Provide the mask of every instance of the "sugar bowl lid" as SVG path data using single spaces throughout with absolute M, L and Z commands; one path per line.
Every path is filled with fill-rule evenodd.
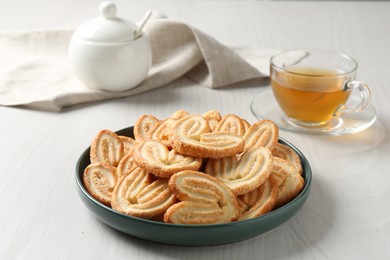
M 130 21 L 117 17 L 117 9 L 115 4 L 109 1 L 103 1 L 99 6 L 100 17 L 87 21 L 78 28 L 75 33 L 81 39 L 93 42 L 106 43 L 118 43 L 123 42 L 130 41 L 134 40 L 134 36 L 137 29 L 137 25 Z

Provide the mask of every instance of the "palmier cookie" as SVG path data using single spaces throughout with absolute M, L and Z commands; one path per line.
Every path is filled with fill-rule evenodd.
M 238 220 L 244 220 L 254 218 L 265 214 L 273 210 L 274 206 L 275 206 L 278 192 L 278 184 L 275 178 L 271 175 L 260 187 L 242 195 L 237 198 L 239 204 L 240 214 Z
M 169 188 L 181 202 L 179 202 L 171 206 L 166 212 L 164 216 L 164 221 L 169 223 L 182 224 L 205 224 L 224 223 L 234 221 L 236 220 L 239 214 L 237 199 L 230 189 L 221 181 L 213 177 L 203 173 L 195 171 L 183 171 L 173 175 L 169 181 Z
M 170 147 L 169 138 L 172 133 L 172 130 L 177 120 L 189 115 L 189 113 L 184 110 L 178 110 L 174 113 L 168 118 L 159 122 L 151 129 L 147 135 L 147 139 L 151 139 L 160 141 L 166 145 Z
M 176 111 L 170 116 L 171 119 L 178 120 L 186 116 L 191 115 L 186 111 L 181 109 Z
M 304 178 L 300 175 L 298 171 L 292 164 L 285 160 L 275 157 L 274 158 L 273 169 L 271 175 L 277 179 L 278 185 L 278 194 L 275 207 L 280 207 L 284 205 L 289 202 L 297 196 L 303 188 L 304 184 Z
M 246 120 L 242 118 L 241 119 L 244 125 L 245 131 L 246 132 L 250 127 L 251 126 L 249 122 Z
M 101 130 L 94 139 L 91 146 L 90 153 L 90 157 L 91 163 L 104 162 L 108 163 L 115 167 L 116 167 L 124 154 L 124 146 L 122 142 L 119 137 L 115 133 L 108 130 Z
M 260 120 L 249 127 L 243 137 L 245 141 L 245 151 L 253 147 L 260 146 L 270 148 L 278 142 L 279 134 L 279 130 L 276 124 L 269 120 Z
M 173 174 L 180 171 L 187 170 L 197 170 L 201 167 L 202 159 L 184 155 L 178 153 L 174 150 L 168 150 L 167 146 L 160 142 L 155 140 L 146 140 L 138 144 L 134 152 L 133 158 L 137 165 L 142 168 L 149 172 L 150 172 L 159 177 L 165 178 L 169 178 Z
M 153 176 L 140 168 L 136 167 L 125 175 L 119 180 L 112 193 L 111 199 L 112 208 L 117 211 L 128 215 L 148 219 L 154 219 L 161 215 L 172 205 L 176 202 L 176 198 L 168 188 L 168 179 L 160 179 L 154 180 Z
M 269 176 L 272 170 L 273 156 L 268 148 L 260 147 L 256 147 L 249 150 L 242 155 L 239 160 L 238 157 L 234 156 L 228 158 L 216 159 L 210 159 L 207 164 L 205 169 L 205 173 L 213 176 L 221 180 L 237 195 L 242 195 L 262 185 Z
M 291 163 L 297 168 L 299 173 L 302 174 L 303 170 L 300 159 L 299 155 L 291 148 L 285 145 L 280 143 L 276 143 L 272 148 L 271 151 L 274 157 L 277 157 L 285 160 L 290 162 Z
M 212 133 L 207 121 L 201 115 L 190 115 L 177 121 L 174 128 L 170 139 L 172 147 L 179 153 L 202 158 L 223 158 L 232 156 L 243 151 L 244 141 L 242 137 L 224 133 Z
M 217 125 L 221 120 L 221 114 L 216 110 L 210 110 L 202 115 L 202 117 L 204 117 L 208 123 L 209 126 L 212 132 L 214 132 Z
M 100 202 L 106 205 L 111 206 L 111 194 L 114 187 L 116 183 L 116 169 L 108 163 L 102 163 L 98 162 L 98 163 L 91 164 L 86 167 L 83 174 L 83 182 L 84 186 L 89 193 L 96 199 Z
M 141 115 L 137 120 L 134 125 L 134 131 L 133 129 L 135 140 L 138 141 L 145 140 L 148 133 L 160 120 L 159 120 L 155 117 L 151 115 Z
M 168 118 L 159 122 L 151 129 L 150 130 L 146 136 L 146 139 L 151 139 L 159 141 L 163 143 L 167 146 L 170 146 L 169 138 L 172 133 L 172 130 L 176 122 L 177 121 L 172 118 Z
M 217 125 L 214 131 L 217 132 L 228 133 L 243 137 L 242 136 L 245 134 L 245 126 L 241 118 L 233 114 L 228 114 L 230 115 L 225 115 Z
M 134 168 L 138 167 L 133 158 L 133 153 L 128 153 L 122 158 L 118 165 L 116 169 L 116 175 L 118 180 L 126 174 L 131 171 L 135 169 Z
M 124 146 L 124 155 L 128 154 L 133 152 L 135 147 L 135 140 L 133 138 L 126 136 L 119 136 L 119 138 L 122 142 Z

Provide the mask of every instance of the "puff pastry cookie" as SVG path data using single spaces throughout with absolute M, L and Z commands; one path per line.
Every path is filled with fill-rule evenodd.
M 271 151 L 274 157 L 277 157 L 285 160 L 289 162 L 295 166 L 293 167 L 296 167 L 299 173 L 302 174 L 303 171 L 300 159 L 297 153 L 291 148 L 283 144 L 279 143 L 278 143 L 274 145 L 273 146 L 271 150 Z
M 179 110 L 178 110 L 171 115 L 170 118 L 175 119 L 173 120 L 178 120 L 186 116 L 191 115 L 186 111 L 181 109 Z
M 206 120 L 201 115 L 191 115 L 181 119 L 176 122 L 170 141 L 173 149 L 180 153 L 196 157 L 205 158 L 225 158 L 236 154 L 242 152 L 244 145 L 244 140 L 240 137 L 235 135 L 223 133 L 216 133 L 212 132 Z
M 98 162 L 90 165 L 85 168 L 83 175 L 83 182 L 84 186 L 89 193 L 96 199 L 100 202 L 106 205 L 111 206 L 111 193 L 115 186 L 116 182 L 116 169 L 108 163 L 102 163 Z
M 154 127 L 160 120 L 155 117 L 151 115 L 145 115 L 147 114 L 140 116 L 134 125 L 134 131 L 133 129 L 135 140 L 139 141 L 141 140 L 145 140 L 149 131 L 154 128 Z
M 274 158 L 273 169 L 271 175 L 277 179 L 278 185 L 278 194 L 275 207 L 280 207 L 291 201 L 293 199 L 300 193 L 304 186 L 304 180 L 296 168 L 292 164 L 285 160 L 276 157 Z
M 180 171 L 187 170 L 197 170 L 201 167 L 202 159 L 180 154 L 173 150 L 168 150 L 167 146 L 160 142 L 155 140 L 147 140 L 140 143 L 136 148 L 133 157 L 134 160 L 138 166 L 155 175 L 164 178 L 168 178 L 173 174 Z
M 239 214 L 237 199 L 231 190 L 221 181 L 213 177 L 203 173 L 195 171 L 183 171 L 173 175 L 169 181 L 169 188 L 181 202 L 175 204 L 168 209 L 163 217 L 165 222 L 180 224 L 210 224 L 231 222 L 236 220 Z
M 275 206 L 278 192 L 278 183 L 276 179 L 271 175 L 260 187 L 249 192 L 237 198 L 239 203 L 240 213 L 238 220 L 244 220 L 254 218 L 265 214 L 273 210 L 274 206 Z
M 133 170 L 134 170 L 134 168 L 138 167 L 133 158 L 133 154 L 131 153 L 129 153 L 123 157 L 119 163 L 116 169 L 116 173 L 117 179 L 119 179 L 129 172 Z
M 249 127 L 245 133 L 243 137 L 245 141 L 245 151 L 253 147 L 260 146 L 270 148 L 278 142 L 279 134 L 279 130 L 276 124 L 269 120 L 260 120 Z
M 221 120 L 221 114 L 216 110 L 210 110 L 202 115 L 206 120 L 207 121 L 210 128 L 212 132 L 214 132 L 217 125 Z
M 133 152 L 135 147 L 135 143 L 136 143 L 134 139 L 130 137 L 124 136 L 119 136 L 119 138 L 122 142 L 124 147 L 124 155 L 128 154 Z
M 108 130 L 101 130 L 94 139 L 91 146 L 90 153 L 90 157 L 91 163 L 104 162 L 108 163 L 115 167 L 116 167 L 124 154 L 124 146 L 120 138 L 114 133 Z
M 220 159 L 210 159 L 207 164 L 204 172 L 221 180 L 237 195 L 242 195 L 261 186 L 271 173 L 273 162 L 273 156 L 268 148 L 260 147 L 255 147 L 244 153 L 239 160 L 236 156 Z
M 153 176 L 140 168 L 138 166 L 128 173 L 119 180 L 112 193 L 111 200 L 111 204 L 113 209 L 125 214 L 137 217 L 148 219 L 156 218 L 162 214 L 172 205 L 176 202 L 176 198 L 168 188 L 168 179 L 160 179 L 154 180 Z
M 172 130 L 176 122 L 177 121 L 171 118 L 168 118 L 157 123 L 147 134 L 145 139 L 151 139 L 159 141 L 163 143 L 167 146 L 170 146 L 169 138 L 172 134 Z
M 242 137 L 245 133 L 246 129 L 244 123 L 241 118 L 235 115 L 231 114 L 224 116 L 221 120 L 216 126 L 214 131 L 217 132 L 227 133 L 235 135 Z

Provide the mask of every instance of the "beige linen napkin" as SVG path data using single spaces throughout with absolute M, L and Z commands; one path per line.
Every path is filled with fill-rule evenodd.
M 269 57 L 273 54 L 274 50 L 265 50 L 251 49 L 236 45 L 230 48 L 220 43 L 212 37 L 182 22 L 170 19 L 152 19 L 143 30 L 149 37 L 151 42 L 153 58 L 151 69 L 146 80 L 134 89 L 122 92 L 112 92 L 89 89 L 80 82 L 73 73 L 67 58 L 67 49 L 73 31 L 60 30 L 20 32 L 0 32 L 0 106 L 15 106 L 22 105 L 32 108 L 57 111 L 70 106 L 84 103 L 134 95 L 164 86 L 178 78 L 185 76 L 207 87 L 216 88 L 251 79 L 267 77 Z

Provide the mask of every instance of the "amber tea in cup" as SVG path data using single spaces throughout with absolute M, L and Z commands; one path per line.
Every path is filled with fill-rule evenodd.
M 363 109 L 368 105 L 370 97 L 370 89 L 364 82 L 355 80 L 357 67 L 357 62 L 353 59 L 345 55 L 331 52 L 322 51 L 300 50 L 292 50 L 277 54 L 271 58 L 271 85 L 276 100 L 285 114 L 287 122 L 299 126 L 318 126 L 323 125 L 336 118 L 346 111 L 358 111 Z M 361 102 L 353 106 L 347 106 L 346 103 L 353 89 L 357 89 L 361 95 Z

